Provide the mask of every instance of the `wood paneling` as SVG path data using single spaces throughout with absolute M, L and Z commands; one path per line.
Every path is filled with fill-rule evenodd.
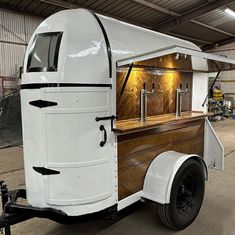
M 187 56 L 182 54 L 174 53 L 175 54 L 171 54 L 159 57 L 146 60 L 137 62 L 134 65 L 151 67 L 155 68 L 174 69 L 181 70 L 192 71 L 192 65 L 191 56 Z
M 203 156 L 204 136 L 204 119 L 185 123 L 183 127 L 181 124 L 172 125 L 170 129 L 160 132 L 154 129 L 118 136 L 118 186 L 119 200 L 120 200 L 138 191 L 142 190 L 146 172 L 152 160 L 159 154 L 169 150 L 173 150 L 189 154 L 191 153 Z
M 148 116 L 175 112 L 175 102 L 176 90 L 182 82 L 184 88 L 188 82 L 189 88 L 189 92 L 183 95 L 182 110 L 187 111 L 191 110 L 192 88 L 192 73 L 181 72 L 166 70 L 153 69 L 151 66 L 156 67 L 178 68 L 191 69 L 191 59 L 186 60 L 184 59 L 176 60 L 174 55 L 172 56 L 167 56 L 144 61 L 137 63 L 138 68 L 133 68 L 129 78 L 124 93 L 120 99 L 120 92 L 122 88 L 127 71 L 127 69 L 122 68 L 117 70 L 117 112 L 118 120 L 137 118 L 140 116 L 140 92 L 143 87 L 143 83 L 146 83 L 146 88 L 150 89 L 153 82 L 155 85 L 155 90 L 153 95 L 148 95 Z

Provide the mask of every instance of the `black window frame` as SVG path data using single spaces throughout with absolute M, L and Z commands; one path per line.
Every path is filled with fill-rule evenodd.
M 31 62 L 35 47 L 33 47 L 28 57 L 27 64 L 26 72 L 28 73 L 31 72 L 57 72 L 58 70 L 58 65 L 59 51 L 61 43 L 63 32 L 59 31 L 60 32 L 49 32 L 36 34 L 33 41 L 33 45 L 35 44 L 38 37 L 38 36 L 43 37 L 54 36 L 58 36 L 58 37 L 55 49 L 54 59 L 53 70 L 51 68 L 47 67 L 30 67 Z

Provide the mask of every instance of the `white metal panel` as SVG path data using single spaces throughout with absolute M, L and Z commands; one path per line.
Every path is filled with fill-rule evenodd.
M 113 19 L 105 16 L 99 15 L 104 26 L 110 41 L 112 52 L 114 59 L 114 63 L 117 60 L 140 54 L 151 51 L 161 48 L 168 47 L 174 45 L 178 45 L 194 49 L 201 50 L 196 45 L 188 41 L 184 40 L 168 35 L 133 25 Z
M 207 64 L 205 59 L 200 57 L 195 56 L 191 56 L 192 65 L 192 69 L 194 70 L 207 71 L 208 69 L 208 64 Z
M 158 49 L 153 51 L 147 52 L 143 54 L 137 55 L 124 59 L 117 61 L 117 65 L 120 66 L 126 65 L 129 64 L 136 62 L 145 60 L 162 56 L 175 53 L 180 53 L 197 57 L 205 59 L 213 60 L 222 62 L 226 63 L 235 64 L 235 60 L 229 59 L 225 57 L 216 55 L 215 54 L 205 53 L 198 50 L 188 48 L 175 45 L 169 47 Z
M 58 91 L 48 88 L 44 90 L 44 99 L 58 102 L 58 105 L 44 111 L 46 150 L 48 167 L 62 172 L 57 177 L 51 176 L 48 177 L 48 197 L 47 201 L 49 205 L 64 206 L 94 204 L 94 213 L 96 210 L 95 203 L 99 201 L 104 201 L 111 197 L 115 198 L 114 161 L 114 155 L 111 144 L 111 125 L 110 121 L 99 123 L 95 121 L 95 117 L 110 116 L 110 88 L 85 88 L 77 90 L 68 88 L 64 90 L 60 89 Z M 103 140 L 103 133 L 98 129 L 102 123 L 104 125 L 107 132 L 107 142 L 104 147 L 100 147 L 100 141 Z M 113 199 L 110 207 L 114 203 Z M 76 187 L 71 187 L 72 184 Z
M 24 73 L 22 83 L 38 83 L 42 82 L 57 83 L 87 83 L 104 84 L 111 83 L 109 76 L 109 66 L 106 45 L 103 33 L 96 19 L 89 11 L 83 10 L 64 10 L 66 11 L 59 12 L 52 16 L 51 16 L 41 23 L 34 34 L 46 32 L 63 32 L 59 53 L 58 66 L 58 72 L 51 73 L 43 72 L 36 72 Z M 26 71 L 27 61 L 28 56 L 32 47 L 32 39 L 36 35 L 33 35 L 29 43 L 26 53 L 26 60 L 24 66 L 24 71 Z
M 208 93 L 208 73 L 200 72 L 194 72 L 192 82 L 193 82 L 192 89 L 192 110 L 195 111 L 200 111 L 207 112 L 207 107 L 205 104 L 204 107 L 202 105 Z M 192 66 L 193 70 L 207 71 L 208 70 L 208 66 L 204 59 L 198 57 L 192 56 L 191 58 L 192 62 Z
M 205 132 L 204 141 L 204 159 L 208 167 L 213 169 L 222 170 L 224 169 L 224 148 L 208 119 L 206 119 L 205 124 Z
M 88 87 L 80 88 L 74 88 L 70 87 L 66 89 L 65 87 L 61 88 L 59 87 L 55 89 L 51 88 L 42 88 L 46 100 L 53 100 L 53 101 L 58 103 L 57 109 L 65 111 L 66 110 L 77 110 L 75 109 L 83 110 L 88 112 L 92 110 L 106 111 L 111 101 L 108 99 L 110 91 L 110 88 L 86 88 Z
M 27 92 L 23 93 L 25 102 L 22 111 L 34 124 L 40 122 L 40 128 L 45 131 L 37 136 L 37 142 L 33 142 L 29 137 L 33 135 L 34 129 L 23 119 L 25 131 L 31 134 L 24 137 L 24 142 L 31 145 L 30 150 L 36 145 L 38 149 L 40 145 L 42 156 L 33 153 L 27 149 L 25 159 L 31 158 L 26 168 L 28 180 L 26 187 L 30 203 L 35 206 L 48 207 L 49 203 L 53 203 L 53 208 L 64 211 L 69 215 L 81 215 L 101 210 L 117 203 L 117 151 L 114 134 L 110 134 L 110 121 L 103 121 L 99 123 L 91 122 L 98 113 L 113 114 L 111 107 L 115 110 L 115 71 L 111 81 L 107 74 L 109 69 L 105 42 L 100 26 L 92 14 L 88 11 L 77 9 L 58 12 L 41 23 L 35 33 L 62 31 L 63 35 L 59 55 L 59 61 L 58 72 L 53 73 L 39 72 L 24 73 L 22 84 L 45 83 L 89 83 L 93 84 L 102 83 L 113 83 L 112 91 L 107 88 L 112 94 L 112 98 L 108 98 L 109 102 L 108 109 L 104 110 L 96 103 L 103 98 L 98 95 L 94 98 L 90 93 L 86 99 L 81 95 L 78 100 L 85 100 L 85 104 L 77 102 L 75 95 L 71 94 L 75 90 L 79 92 L 85 88 L 78 89 L 72 88 L 55 88 L 41 89 L 40 98 L 58 102 L 58 106 L 46 108 L 40 111 L 40 115 L 36 115 L 37 111 L 33 113 L 29 112 L 28 104 L 33 98 Z M 189 42 L 128 24 L 99 15 L 109 38 L 113 57 L 113 72 L 115 68 L 117 59 L 176 44 L 190 48 L 199 49 L 195 45 Z M 71 198 L 63 189 L 64 184 L 71 182 L 69 190 L 76 190 L 76 184 L 85 185 L 84 176 L 88 174 L 88 182 L 93 181 L 95 172 L 100 174 L 100 167 L 103 167 L 104 177 L 108 178 L 106 172 L 110 175 L 106 167 L 112 160 L 111 168 L 112 174 L 109 178 L 113 188 L 112 196 L 105 198 L 110 190 L 108 184 L 100 185 L 103 180 L 101 176 L 96 179 L 94 191 L 88 186 L 89 192 L 80 191 L 70 192 Z M 60 180 L 56 180 L 51 176 L 42 176 L 32 171 L 31 164 L 38 163 L 35 157 L 40 157 L 43 165 L 52 167 L 61 171 Z M 102 137 L 98 129 L 101 124 L 105 125 L 109 133 L 107 147 L 103 153 L 96 148 Z M 43 183 L 34 188 L 31 176 L 37 175 L 40 181 L 43 177 Z M 33 35 L 27 49 L 24 70 L 26 70 L 27 59 L 32 45 Z M 88 203 L 93 198 L 97 197 L 93 203 Z M 38 197 L 42 192 L 46 192 L 42 197 Z M 74 205 L 74 203 L 85 203 L 85 204 Z M 85 115 L 90 112 L 89 118 Z M 92 101 L 94 110 L 92 114 Z M 67 171 L 71 167 L 71 172 Z M 91 169 L 86 171 L 87 167 Z M 71 93 L 67 90 L 71 89 Z
M 143 192 L 142 190 L 129 196 L 123 199 L 118 202 L 118 211 L 119 211 L 127 207 L 140 200 L 141 200 L 142 194 L 143 196 Z
M 21 90 L 21 107 L 25 107 L 22 110 L 22 125 L 24 145 L 23 151 L 24 153 L 24 168 L 26 189 L 27 195 L 27 199 L 31 205 L 39 207 L 46 207 L 45 201 L 46 194 L 42 193 L 45 189 L 44 182 L 44 178 L 39 174 L 33 170 L 33 166 L 43 166 L 45 161 L 44 146 L 42 145 L 43 127 L 42 118 L 42 114 L 40 109 L 29 104 L 29 102 L 33 100 L 37 100 L 41 98 L 41 93 L 39 89 L 37 90 Z
M 193 82 L 192 89 L 192 110 L 194 111 L 198 111 L 207 112 L 208 107 L 207 106 L 207 105 L 202 106 L 203 103 L 208 93 L 208 74 L 206 73 L 199 72 L 197 73 L 193 73 L 193 77 L 192 82 Z
M 111 120 L 96 122 L 95 118 L 98 116 L 107 116 L 111 115 L 110 100 L 111 90 L 109 87 L 105 88 L 69 88 L 54 87 L 32 90 L 22 90 L 23 121 L 24 135 L 24 144 L 26 165 L 25 170 L 27 177 L 26 183 L 27 197 L 31 205 L 42 207 L 52 207 L 63 211 L 69 215 L 74 216 L 95 212 L 111 206 L 117 203 L 116 156 L 114 146 L 114 137 L 111 133 Z M 40 109 L 29 104 L 29 102 L 37 99 L 41 99 L 59 103 L 55 106 Z M 43 176 L 32 169 L 33 166 L 39 167 L 43 166 L 47 168 L 57 170 L 61 174 L 55 175 Z M 104 137 L 103 132 L 99 130 L 100 125 L 104 125 L 107 132 L 107 142 L 104 147 L 100 147 L 100 142 Z M 32 128 L 32 124 L 40 129 Z M 37 187 L 33 186 L 38 182 Z M 38 153 L 33 153 L 34 149 Z
M 197 155 L 191 154 L 190 155 L 173 151 L 168 151 L 159 155 L 154 159 L 149 167 L 145 177 L 143 190 L 142 197 L 163 204 L 170 203 L 170 197 L 173 181 L 178 170 L 183 163 L 187 160 L 191 158 L 195 158 L 199 160 L 204 171 L 205 177 L 205 181 L 208 177 L 206 166 L 203 159 Z
M 61 166 L 52 168 L 60 171 L 59 175 L 52 176 L 48 176 L 48 196 L 47 200 L 48 204 L 52 205 L 69 206 L 73 205 L 94 204 L 95 202 L 102 201 L 112 196 L 114 192 L 114 183 L 111 179 L 113 178 L 111 172 L 113 162 L 106 160 L 106 162 L 97 163 L 95 162 L 90 163 L 90 165 L 77 167 L 76 166 Z
M 34 73 L 24 74 L 23 83 L 55 82 L 78 83 L 106 83 L 110 82 L 109 73 L 109 68 L 107 50 L 102 31 L 100 26 L 92 13 L 83 9 L 74 9 L 59 12 L 51 16 L 41 23 L 34 34 L 46 32 L 62 31 L 63 33 L 59 57 L 58 73 L 39 73 Z M 113 77 L 115 82 L 115 74 L 116 60 L 132 55 L 134 55 L 159 48 L 177 44 L 177 45 L 186 46 L 190 48 L 199 49 L 197 46 L 191 43 L 177 38 L 152 31 L 116 20 L 111 18 L 98 15 L 102 21 L 110 43 L 112 55 Z M 28 57 L 32 44 L 31 39 L 26 54 L 26 58 Z M 26 69 L 27 59 L 24 66 L 24 72 Z

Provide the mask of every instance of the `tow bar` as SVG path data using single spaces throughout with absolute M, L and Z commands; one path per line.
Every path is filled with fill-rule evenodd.
M 0 216 L 0 232 L 5 235 L 11 235 L 11 228 L 10 226 L 30 219 L 35 217 L 42 218 L 46 218 L 63 224 L 68 218 L 68 217 L 64 212 L 50 208 L 39 208 L 28 205 L 25 205 L 17 204 L 17 199 L 19 198 L 26 199 L 26 190 L 24 189 L 19 189 L 11 191 L 9 191 L 6 184 L 4 184 L 4 181 L 0 181 L 0 190 L 2 202 L 2 208 L 3 212 Z

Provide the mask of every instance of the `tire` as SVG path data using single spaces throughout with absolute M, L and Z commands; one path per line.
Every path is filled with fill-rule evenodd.
M 158 204 L 158 213 L 162 222 L 167 226 L 172 229 L 177 230 L 182 230 L 188 226 L 194 221 L 198 214 L 200 210 L 203 200 L 204 196 L 205 184 L 205 178 L 202 166 L 196 159 L 190 159 L 185 161 L 179 169 L 174 179 L 171 191 L 170 200 L 170 204 Z

